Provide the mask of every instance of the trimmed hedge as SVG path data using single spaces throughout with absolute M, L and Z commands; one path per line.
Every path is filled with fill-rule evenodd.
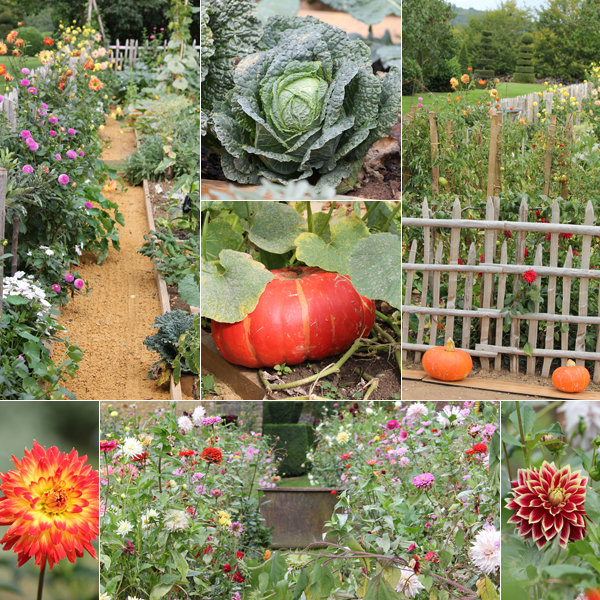
M 292 423 L 297 423 L 302 411 L 304 402 L 300 401 L 263 401 L 263 424 Z
M 535 81 L 534 69 L 532 60 L 534 39 L 532 35 L 527 33 L 522 36 L 516 71 L 513 76 L 513 81 L 520 83 L 534 83 Z
M 314 432 L 313 427 L 307 424 L 301 424 L 280 423 L 276 424 L 263 424 L 263 434 L 268 435 L 274 438 L 280 437 L 275 446 L 277 454 L 281 454 L 284 457 L 279 466 L 279 475 L 284 476 L 299 476 L 307 473 L 306 455 L 312 446 L 314 439 Z

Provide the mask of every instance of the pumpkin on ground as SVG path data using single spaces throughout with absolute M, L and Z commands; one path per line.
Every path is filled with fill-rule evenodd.
M 466 351 L 456 348 L 453 341 L 450 337 L 444 346 L 437 346 L 426 351 L 422 358 L 422 365 L 425 371 L 433 378 L 444 381 L 457 381 L 463 379 L 469 374 L 472 369 L 472 360 L 470 355 Z
M 373 327 L 375 316 L 375 301 L 359 296 L 348 277 L 311 267 L 295 267 L 272 270 L 275 279 L 268 283 L 255 309 L 240 322 L 228 324 L 212 321 L 212 335 L 218 349 L 225 359 L 232 363 L 252 368 L 269 367 L 284 363 L 291 365 L 300 363 L 306 360 L 317 360 L 346 351 L 357 338 L 367 336 Z
M 573 393 L 584 391 L 590 382 L 590 375 L 588 370 L 583 366 L 577 366 L 573 360 L 568 360 L 566 366 L 555 369 L 552 375 L 552 383 L 557 389 L 564 392 Z

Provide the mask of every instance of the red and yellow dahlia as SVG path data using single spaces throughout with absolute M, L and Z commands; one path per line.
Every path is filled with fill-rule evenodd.
M 583 539 L 586 534 L 586 514 L 584 509 L 587 479 L 580 476 L 580 471 L 571 472 L 570 465 L 559 469 L 552 463 L 544 462 L 541 468 L 518 469 L 518 481 L 511 482 L 513 496 L 507 500 L 507 508 L 516 511 L 508 521 L 516 524 L 519 534 L 525 539 L 532 539 L 540 549 L 559 535 L 561 546 L 566 547 L 568 542 Z
M 10 526 L 1 541 L 6 551 L 12 549 L 18 553 L 18 566 L 24 565 L 32 556 L 41 570 L 48 563 L 50 569 L 62 559 L 67 557 L 71 563 L 78 557 L 82 557 L 85 549 L 95 559 L 96 554 L 91 542 L 96 539 L 99 531 L 99 475 L 86 462 L 87 456 L 80 457 L 74 449 L 68 454 L 59 452 L 58 447 L 52 447 L 47 450 L 34 441 L 33 451 L 25 450 L 25 457 L 19 460 L 12 456 L 16 469 L 0 474 L 0 490 L 3 495 L 0 499 L 0 525 Z

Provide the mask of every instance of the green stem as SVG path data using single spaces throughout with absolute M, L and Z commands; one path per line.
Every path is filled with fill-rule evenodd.
M 321 235 L 327 226 L 331 218 L 332 213 L 335 208 L 337 204 L 337 202 L 333 201 L 331 201 L 331 205 L 327 215 L 327 218 L 322 225 L 317 233 L 318 236 L 322 236 Z
M 390 216 L 386 222 L 381 230 L 381 232 L 387 232 L 387 231 L 393 220 L 395 216 L 399 211 L 401 206 L 400 202 L 397 203 Z
M 379 380 L 378 378 L 372 378 L 366 393 L 364 397 L 363 396 L 363 400 L 368 400 L 372 393 L 376 390 L 378 386 Z
M 390 326 L 398 336 L 400 340 L 401 332 L 397 322 L 392 319 L 386 315 L 377 310 L 376 311 L 376 316 Z
M 40 571 L 39 579 L 38 583 L 37 600 L 42 600 L 43 589 L 44 583 L 44 579 L 46 564 L 45 561 Z
M 520 404 L 517 400 L 516 406 L 519 428 L 521 441 L 523 445 L 523 453 L 527 468 L 530 468 L 528 452 L 526 445 L 526 442 L 524 432 L 520 408 Z
M 338 372 L 342 366 L 357 350 L 361 343 L 362 339 L 358 338 L 341 358 L 331 366 L 316 374 L 296 381 L 275 385 L 269 385 L 259 369 L 259 377 L 268 391 L 272 391 L 292 388 L 304 384 L 310 383 L 328 375 Z
M 308 232 L 311 233 L 313 232 L 313 217 L 312 212 L 311 205 L 310 201 L 307 201 L 307 220 Z
M 373 201 L 373 203 L 367 210 L 365 214 L 362 218 L 363 221 L 366 222 L 373 211 L 377 208 L 380 203 L 380 201 Z
M 504 441 L 502 442 L 503 448 L 503 450 L 507 469 L 510 482 L 511 481 L 513 480 L 511 468 L 509 459 L 506 445 Z

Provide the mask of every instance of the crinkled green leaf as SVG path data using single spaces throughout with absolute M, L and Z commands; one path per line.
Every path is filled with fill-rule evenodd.
M 378 233 L 357 242 L 348 261 L 348 273 L 356 290 L 366 298 L 383 300 L 395 308 L 401 309 L 401 237 L 390 233 Z
M 310 266 L 316 266 L 328 271 L 336 272 L 345 275 L 349 274 L 348 267 L 348 260 L 357 242 L 369 235 L 368 229 L 362 220 L 354 215 L 333 219 L 330 223 L 330 241 L 326 241 L 314 233 L 303 233 L 295 240 L 297 258 Z
M 229 213 L 220 213 L 217 217 L 208 221 L 204 226 L 202 230 L 201 243 L 202 254 L 204 258 L 210 261 L 217 260 L 220 252 L 224 249 L 230 249 L 235 250 L 239 249 L 243 239 L 243 234 L 244 230 L 237 215 Z
M 257 13 L 258 18 L 264 23 L 271 17 L 278 15 L 289 16 L 293 16 L 297 14 L 299 9 L 300 4 L 299 0 L 260 0 L 258 4 Z
M 198 307 L 200 303 L 200 290 L 197 278 L 197 273 L 188 273 L 178 284 L 178 293 L 182 301 L 190 305 L 191 306 Z
M 201 272 L 201 312 L 203 316 L 222 322 L 231 323 L 240 321 L 255 308 L 262 293 L 273 276 L 262 264 L 256 261 L 248 254 L 226 249 L 219 254 L 220 263 L 209 262 L 202 259 Z
M 295 240 L 304 229 L 304 219 L 290 205 L 273 202 L 257 202 L 258 209 L 252 220 L 248 236 L 250 240 L 260 248 L 276 254 L 282 254 L 293 248 Z
M 393 15 L 401 16 L 401 5 L 400 0 L 323 0 L 325 3 L 334 8 L 348 13 L 355 18 L 367 24 L 372 25 L 376 24 L 382 21 L 386 16 Z

